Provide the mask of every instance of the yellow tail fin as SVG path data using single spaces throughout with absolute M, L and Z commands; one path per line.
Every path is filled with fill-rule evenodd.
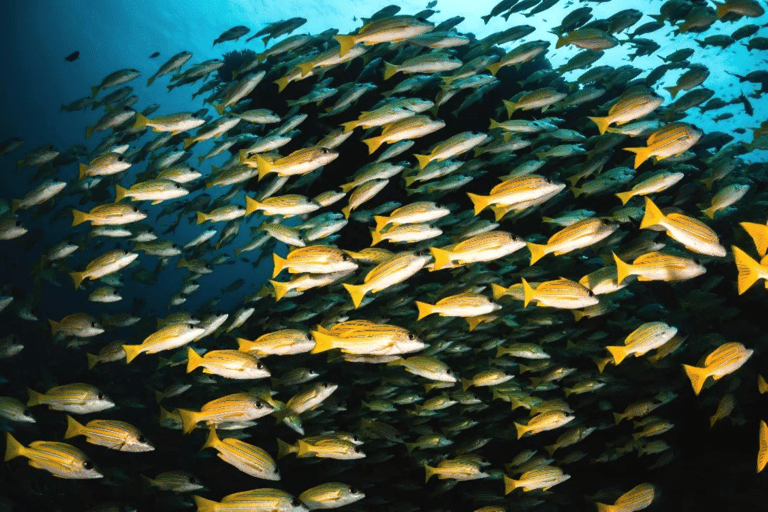
M 268 280 L 273 287 L 275 294 L 275 298 L 278 302 L 284 295 L 290 291 L 289 283 L 285 282 L 281 282 L 272 280 Z
M 493 283 L 491 285 L 492 291 L 492 295 L 495 301 L 502 297 L 508 293 L 509 289 L 497 284 Z
M 606 358 L 599 359 L 595 361 L 595 362 L 598 367 L 599 373 L 603 373 L 604 370 L 608 363 L 612 361 L 610 357 L 606 357 Z
M 448 266 L 452 266 L 451 252 L 447 250 L 438 248 L 430 247 L 430 251 L 435 261 L 434 260 L 433 270 L 438 270 Z
M 340 46 L 339 52 L 339 56 L 342 57 L 356 44 L 356 37 L 353 35 L 335 35 L 334 38 L 339 42 Z
M 201 448 L 201 450 L 208 448 L 216 448 L 221 442 L 218 436 L 214 427 L 210 427 L 208 436 L 207 436 L 206 440 Z
M 753 259 L 742 250 L 736 246 L 732 246 L 733 253 L 738 272 L 737 286 L 739 295 L 740 295 L 747 291 L 759 278 L 758 270 L 761 266 L 757 261 Z
M 67 414 L 67 427 L 66 431 L 64 435 L 64 439 L 68 439 L 83 434 L 83 425 L 78 422 L 71 416 Z
M 418 162 L 419 166 L 419 170 L 423 169 L 429 164 L 432 159 L 432 155 L 424 155 L 414 154 L 414 155 Z
M 466 193 L 474 205 L 474 215 L 477 215 L 489 205 L 490 196 L 482 196 L 470 193 Z
M 272 278 L 276 277 L 283 269 L 286 261 L 286 259 L 281 257 L 275 253 L 273 253 L 273 257 L 274 267 L 273 271 Z
M 359 285 L 343 284 L 343 286 L 349 293 L 356 309 L 359 307 L 365 294 L 366 294 L 367 290 L 364 285 Z
M 278 87 L 278 92 L 281 92 L 287 87 L 288 83 L 288 78 L 289 77 L 285 76 L 274 81 L 274 82 Z
M 618 366 L 626 357 L 628 353 L 626 347 L 620 346 L 607 346 L 606 348 L 612 356 L 614 361 L 614 365 Z
M 70 276 L 73 281 L 75 289 L 78 289 L 80 286 L 85 277 L 85 272 L 70 272 L 69 274 Z
M 432 476 L 436 474 L 435 468 L 431 467 L 425 462 L 423 464 L 425 471 L 425 484 L 429 481 Z
M 10 432 L 6 432 L 6 449 L 4 461 L 7 462 L 17 457 L 25 456 L 27 449 L 10 434 Z
M 198 225 L 203 223 L 207 220 L 208 216 L 205 213 L 197 211 L 196 214 L 196 224 Z
M 272 172 L 272 164 L 267 160 L 258 154 L 256 154 L 255 157 L 257 163 L 258 175 L 258 180 L 263 179 L 268 173 Z
M 661 211 L 653 202 L 649 197 L 645 197 L 645 213 L 640 225 L 640 229 L 644 229 L 653 226 L 657 225 L 665 219 L 664 215 Z
M 52 331 L 52 337 L 55 337 L 59 330 L 60 323 L 49 319 L 49 323 L 51 327 Z
M 278 438 L 277 439 L 278 449 L 277 460 L 284 457 L 291 453 L 296 453 L 298 448 L 285 442 Z
M 502 66 L 498 63 L 494 63 L 487 66 L 486 67 L 487 70 L 490 71 L 493 76 L 495 76 L 501 67 Z
M 88 353 L 87 352 L 87 356 L 88 368 L 89 370 L 93 368 L 94 366 L 100 362 L 100 358 L 96 355 Z
M 330 335 L 323 333 L 319 331 L 311 331 L 312 336 L 315 341 L 315 345 L 310 352 L 310 353 L 314 354 L 324 352 L 332 349 L 334 337 Z
M 30 407 L 39 405 L 43 403 L 42 401 L 44 396 L 43 394 L 35 391 L 30 388 L 27 388 L 28 398 L 26 405 Z
M 182 424 L 182 430 L 183 434 L 189 434 L 195 427 L 198 422 L 198 413 L 190 410 L 176 409 L 175 413 L 176 412 L 179 416 L 181 420 Z
M 762 375 L 758 375 L 758 389 L 760 394 L 765 394 L 768 390 L 768 383 Z
M 516 428 L 518 437 L 519 440 L 525 433 L 527 433 L 529 429 L 526 425 L 522 425 L 518 423 L 515 422 L 514 424 Z
M 359 121 L 355 120 L 354 121 L 346 122 L 347 123 L 342 123 L 344 133 L 347 133 L 353 130 L 357 127 Z
M 203 361 L 203 357 L 198 354 L 190 347 L 188 347 L 188 352 L 187 373 L 190 373 L 202 365 Z
M 400 66 L 394 65 L 385 61 L 384 64 L 385 68 L 383 76 L 384 80 L 387 80 L 393 76 L 398 72 Z
M 147 117 L 136 111 L 135 117 L 135 121 L 133 127 L 135 129 L 142 129 L 147 127 L 150 121 Z M 151 77 L 150 80 L 154 80 Z
M 550 458 L 559 447 L 559 445 L 555 444 L 551 445 L 548 445 L 544 447 L 547 452 L 549 454 Z
M 713 220 L 715 214 L 717 210 L 716 206 L 710 206 L 709 208 L 703 209 L 700 211 L 703 213 L 708 217 Z
M 508 118 L 511 118 L 511 116 L 517 108 L 517 104 L 513 102 L 507 100 L 503 100 L 503 103 L 507 112 L 508 116 Z
M 597 125 L 600 135 L 604 134 L 607 129 L 610 125 L 610 117 L 587 117 Z
M 422 319 L 427 316 L 433 313 L 434 306 L 423 302 L 415 301 L 415 303 L 418 309 L 418 316 L 417 321 Z
M 631 271 L 631 265 L 624 262 L 614 253 L 612 253 L 614 258 L 617 269 L 617 285 L 620 285 L 624 279 L 626 279 L 630 275 Z
M 503 477 L 505 489 L 505 495 L 509 494 L 517 488 L 519 482 L 505 475 Z
M 768 252 L 768 225 L 764 224 L 760 224 L 745 222 L 741 222 L 740 226 L 745 229 L 752 239 L 761 258 Z
M 367 146 L 369 151 L 369 155 L 373 154 L 382 144 L 382 137 L 380 136 L 362 140 Z
M 613 413 L 615 424 L 617 425 L 626 417 L 622 414 L 616 413 Z
M 258 210 L 261 204 L 260 202 L 248 196 L 246 196 L 246 211 L 245 215 L 249 215 L 255 211 Z
M 383 235 L 382 233 L 374 229 L 370 229 L 370 233 L 372 240 L 371 246 L 373 247 L 379 243 L 384 240 Z
M 128 191 L 128 190 L 123 187 L 116 185 L 115 188 L 115 202 L 118 202 L 125 198 Z
M 209 500 L 197 495 L 193 495 L 193 499 L 197 508 L 197 512 L 217 512 L 219 503 L 211 500 Z
M 227 106 L 226 102 L 222 102 L 217 105 L 214 106 L 215 109 L 219 115 L 222 115 Z M 186 141 L 185 139 L 185 143 L 186 145 Z
M 389 221 L 389 217 L 381 216 L 374 216 L 374 219 L 376 223 L 376 227 L 375 229 L 376 231 L 380 231 L 386 226 Z
M 702 368 L 686 365 L 682 365 L 687 375 L 691 381 L 692 386 L 695 394 L 698 395 L 703 387 L 705 381 L 708 375 L 706 368 Z
M 86 139 L 90 138 L 92 135 L 95 129 L 95 126 L 89 125 L 87 127 L 86 125 L 85 135 Z
M 757 462 L 757 473 L 760 473 L 763 469 L 768 461 L 768 425 L 766 425 L 766 422 L 761 420 L 760 422 L 759 435 L 759 446 Z
M 79 211 L 75 209 L 70 210 L 72 211 L 73 217 L 72 226 L 76 226 L 88 220 L 88 214 L 84 212 Z
M 715 179 L 714 177 L 710 176 L 711 177 L 701 179 L 700 181 L 705 185 L 708 190 L 712 190 L 711 189 L 714 183 Z
M 624 150 L 629 151 L 635 153 L 634 169 L 636 169 L 645 161 L 650 157 L 651 151 L 650 147 L 635 147 L 633 148 L 624 148 Z
M 240 338 L 236 338 L 236 340 L 238 344 L 238 350 L 242 352 L 249 353 L 252 349 L 254 344 L 255 343 L 251 341 L 246 339 Z
M 123 345 L 123 349 L 126 355 L 126 363 L 130 363 L 134 359 L 141 353 L 141 345 Z
M 524 308 L 534 299 L 534 290 L 524 278 L 521 278 L 523 286 L 524 294 Z
M 195 139 L 191 137 L 189 138 L 185 138 L 184 137 L 183 146 L 185 150 L 187 149 L 195 143 Z M 217 109 L 218 111 L 218 106 Z
M 664 88 L 670 93 L 671 97 L 671 100 L 675 98 L 680 89 L 680 87 L 676 86 L 672 86 Z
M 631 191 L 627 191 L 629 192 L 616 193 L 615 195 L 622 201 L 622 205 L 625 205 L 634 195 L 635 194 Z
M 547 244 L 542 244 L 526 243 L 531 255 L 531 259 L 530 264 L 531 266 L 547 254 Z

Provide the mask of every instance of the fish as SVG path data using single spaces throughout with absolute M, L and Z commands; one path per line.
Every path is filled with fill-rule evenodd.
M 65 443 L 46 441 L 35 441 L 25 447 L 8 432 L 6 432 L 6 449 L 5 458 L 6 462 L 18 457 L 24 457 L 28 459 L 31 466 L 40 469 L 44 469 L 60 479 L 98 479 L 104 476 L 86 454 L 75 447 Z
M 65 60 L 69 62 L 73 62 L 79 58 L 80 53 L 79 51 L 75 51 L 67 56 L 66 58 L 65 56 Z

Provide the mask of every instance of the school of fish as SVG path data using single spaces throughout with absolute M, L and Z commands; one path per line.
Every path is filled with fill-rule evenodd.
M 344 510 L 586 510 L 634 512 L 664 501 L 665 486 L 657 471 L 675 462 L 677 441 L 694 422 L 715 434 L 726 417 L 751 433 L 758 474 L 768 462 L 768 427 L 753 405 L 768 388 L 758 363 L 768 341 L 762 321 L 768 286 L 768 164 L 752 158 L 768 148 L 768 119 L 750 103 L 768 90 L 766 71 L 746 68 L 738 77 L 747 93 L 706 88 L 710 66 L 688 60 L 707 47 L 768 49 L 762 0 L 667 0 L 653 17 L 631 8 L 598 20 L 589 6 L 570 5 L 567 16 L 547 34 L 519 24 L 480 39 L 457 30 L 462 18 L 437 21 L 436 1 L 414 15 L 389 5 L 364 20 L 354 33 L 299 34 L 304 17 L 271 22 L 246 40 L 252 29 L 241 24 L 222 33 L 213 45 L 260 47 L 197 63 L 187 50 L 171 57 L 146 81 L 136 69 L 121 69 L 99 78 L 88 96 L 61 107 L 63 111 L 102 110 L 100 121 L 84 128 L 87 144 L 66 149 L 48 145 L 21 154 L 24 141 L 13 137 L 0 145 L 4 172 L 29 174 L 35 186 L 23 197 L 0 203 L 0 246 L 22 252 L 24 268 L 2 292 L 0 427 L 5 431 L 4 478 L 10 500 L 29 510 L 197 510 L 202 512 Z M 751 143 L 724 133 L 706 133 L 688 117 L 726 107 L 743 108 L 753 122 Z M 162 103 L 163 89 L 196 86 L 190 111 L 154 115 L 160 104 L 134 109 L 144 93 Z M 539 15 L 564 0 L 502 0 L 482 20 Z M 621 45 L 629 59 L 622 67 L 598 65 L 604 51 Z M 676 403 L 699 403 L 701 414 L 674 424 Z M 643 476 L 620 488 L 607 476 L 621 467 Z M 664 62 L 647 73 L 631 64 L 638 55 L 657 55 Z M 674 28 L 677 46 L 667 53 L 652 35 Z M 55 304 L 67 314 L 46 318 L 47 299 L 73 297 Z M 567 51 L 569 62 L 554 70 L 547 59 Z M 141 308 L 159 302 L 168 312 L 160 319 Z M 210 297 L 199 308 L 188 308 L 196 293 Z M 243 305 L 222 309 L 222 298 L 233 297 Z M 674 86 L 660 87 L 666 74 L 678 77 Z M 67 230 L 47 229 L 65 217 Z

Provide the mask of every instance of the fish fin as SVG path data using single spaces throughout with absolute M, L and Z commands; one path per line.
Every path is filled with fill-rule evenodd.
M 486 67 L 487 70 L 490 71 L 493 76 L 495 76 L 498 72 L 502 66 L 498 63 L 494 63 L 487 66 Z
M 370 234 L 372 239 L 371 248 L 384 240 L 383 235 L 383 234 L 375 229 L 370 229 Z
M 187 369 L 187 373 L 190 373 L 200 366 L 203 362 L 203 358 L 189 346 L 187 352 L 188 356 Z
M 281 92 L 287 87 L 288 83 L 288 78 L 289 77 L 285 76 L 274 81 L 274 82 L 278 87 L 278 92 Z M 302 72 L 303 74 L 303 69 Z
M 430 162 L 433 156 L 429 155 L 424 155 L 414 154 L 414 156 L 417 160 L 419 165 L 419 170 L 421 170 L 425 168 Z
M 363 142 L 368 146 L 369 155 L 373 154 L 382 144 L 382 137 L 381 136 L 377 137 L 373 137 L 368 139 L 364 139 Z
M 44 396 L 43 394 L 35 391 L 30 388 L 27 388 L 28 398 L 26 405 L 30 407 L 39 405 L 43 403 L 42 400 Z
M 87 127 L 86 125 L 85 135 L 86 139 L 90 138 L 94 132 L 95 128 L 95 126 L 88 125 Z
M 6 450 L 5 454 L 4 461 L 7 462 L 17 457 L 25 456 L 27 449 L 18 441 L 12 436 L 10 432 L 6 432 Z
M 341 190 L 345 193 L 349 193 L 355 186 L 355 184 L 353 183 L 347 183 L 340 186 Z
M 622 414 L 616 413 L 614 412 L 613 414 L 616 426 L 617 425 L 626 417 Z
M 507 112 L 508 116 L 508 118 L 511 118 L 511 116 L 517 108 L 517 104 L 513 102 L 507 100 L 503 100 L 503 103 Z
M 530 267 L 531 266 L 547 254 L 547 244 L 542 244 L 526 243 L 531 255 Z
M 506 495 L 512 492 L 518 486 L 519 482 L 505 475 L 503 477 L 505 489 L 505 495 Z
M 568 189 L 573 193 L 575 199 L 576 198 L 577 198 L 584 193 L 584 190 L 582 188 L 578 188 L 578 187 L 573 186 Z
M 765 394 L 768 390 L 768 383 L 762 375 L 758 375 L 758 389 L 760 394 Z
M 302 440 L 298 440 L 298 444 L 297 457 L 302 457 L 306 455 L 307 453 L 311 451 L 311 448 L 309 444 Z
M 558 36 L 558 38 L 556 44 L 556 48 L 560 48 L 571 43 L 569 39 L 568 36 Z
M 425 462 L 423 464 L 425 471 L 425 484 L 429 481 L 432 476 L 436 474 L 435 468 L 434 468 L 430 466 Z
M 276 277 L 283 269 L 287 259 L 280 257 L 277 253 L 273 253 L 273 257 L 274 267 L 273 271 L 272 278 Z
M 671 86 L 669 87 L 664 87 L 670 94 L 671 96 L 671 100 L 675 98 L 681 87 L 677 86 Z
M 343 283 L 342 285 L 349 293 L 356 309 L 359 307 L 365 294 L 368 290 L 362 285 L 354 285 Z
M 193 499 L 197 508 L 197 512 L 218 512 L 219 503 L 202 497 L 197 495 L 193 495 Z
M 552 444 L 554 445 L 548 445 L 544 447 L 547 452 L 549 454 L 550 458 L 559 447 L 557 444 Z
M 246 211 L 245 215 L 249 215 L 258 209 L 261 203 L 252 198 L 248 196 L 246 196 Z
M 600 135 L 604 134 L 610 124 L 611 120 L 609 117 L 587 117 L 596 124 L 599 131 Z
M 141 345 L 123 345 L 123 349 L 126 355 L 126 363 L 130 363 L 134 359 L 141 353 Z
M 665 219 L 664 215 L 661 211 L 649 197 L 645 197 L 645 213 L 640 225 L 640 229 L 643 229 L 660 224 Z
M 500 285 L 493 283 L 491 285 L 494 300 L 497 300 L 508 293 L 510 288 L 506 288 Z
M 314 354 L 324 352 L 333 349 L 333 343 L 334 337 L 330 335 L 323 333 L 319 331 L 311 331 L 312 336 L 315 341 L 315 345 L 310 352 L 310 353 Z
M 374 219 L 376 223 L 376 227 L 375 230 L 377 231 L 381 231 L 387 224 L 389 220 L 389 217 L 381 216 L 374 216 Z
M 616 506 L 614 505 L 610 505 L 596 502 L 595 504 L 597 508 L 597 512 L 616 512 Z
M 768 461 L 768 426 L 765 421 L 761 420 L 759 430 L 759 446 L 757 462 L 757 473 L 760 473 L 765 466 Z
M 345 219 L 349 219 L 349 218 L 351 211 L 351 205 L 345 206 L 347 207 L 342 208 L 342 214 L 344 215 Z
M 270 162 L 258 154 L 256 154 L 255 157 L 257 163 L 258 175 L 258 180 L 263 179 L 268 173 L 272 171 L 273 166 Z
M 626 347 L 618 346 L 607 346 L 606 348 L 610 353 L 613 357 L 614 363 L 617 366 L 625 359 L 628 353 Z
M 52 337 L 55 337 L 59 330 L 60 323 L 49 319 L 49 323 L 51 327 L 52 331 Z
M 298 449 L 292 445 L 281 440 L 281 439 L 277 438 L 278 450 L 277 459 L 281 459 L 291 453 L 295 453 Z
M 88 353 L 85 355 L 87 356 L 88 368 L 89 370 L 93 368 L 94 366 L 100 362 L 100 358 L 96 355 Z
M 214 427 L 211 426 L 209 429 L 209 433 L 205 441 L 200 450 L 207 448 L 215 448 L 222 443 L 218 436 Z
M 342 123 L 344 133 L 347 133 L 353 130 L 357 127 L 358 123 L 357 119 L 352 121 L 344 123 Z
M 451 256 L 451 252 L 447 250 L 433 247 L 430 247 L 429 249 L 435 261 L 433 266 L 434 270 L 438 270 L 452 264 Z
M 465 379 L 461 378 L 462 391 L 466 391 L 473 385 L 473 381 L 470 379 Z
M 691 381 L 692 386 L 695 394 L 698 396 L 703 386 L 707 376 L 707 372 L 706 368 L 702 368 L 686 365 L 682 365 L 687 375 Z
M 707 188 L 708 190 L 712 190 L 711 189 L 715 180 L 715 178 L 714 177 L 710 177 L 708 178 L 704 178 L 700 180 Z
M 768 225 L 745 222 L 740 223 L 740 225 L 750 236 L 752 238 L 756 248 L 761 257 L 765 256 L 766 252 L 768 252 Z
M 633 196 L 634 195 L 632 191 L 628 191 L 626 192 L 618 193 L 614 194 L 622 201 L 622 205 L 626 205 L 626 204 Z
M 196 224 L 199 225 L 203 223 L 207 220 L 208 216 L 205 213 L 197 211 L 196 214 Z
M 617 285 L 620 285 L 624 279 L 626 279 L 631 273 L 631 265 L 624 262 L 617 256 L 614 251 L 613 255 L 614 259 L 617 269 Z
M 701 212 L 705 214 L 710 219 L 714 220 L 714 216 L 716 212 L 717 211 L 716 206 L 713 205 L 708 208 L 702 209 Z
M 75 290 L 76 288 L 77 290 L 80 286 L 85 277 L 85 272 L 70 272 L 69 274 L 74 283 Z
M 126 197 L 128 191 L 126 188 L 119 186 L 121 185 L 116 185 L 115 188 L 115 202 L 119 202 L 120 201 L 124 198 Z
M 745 292 L 760 278 L 757 270 L 760 266 L 759 262 L 753 259 L 742 250 L 736 246 L 732 246 L 733 253 L 738 272 L 737 286 L 739 295 L 743 294 Z
M 470 193 L 466 193 L 474 205 L 474 215 L 477 215 L 489 205 L 490 196 L 483 196 Z
M 527 425 L 524 425 L 514 422 L 515 428 L 516 426 L 517 436 L 519 440 L 524 434 L 528 432 L 529 429 L 528 429 Z
M 67 439 L 83 434 L 83 425 L 78 422 L 71 416 L 67 414 L 67 427 L 66 431 L 64 435 L 64 439 Z
M 273 287 L 275 294 L 275 298 L 278 302 L 284 295 L 290 291 L 289 287 L 289 283 L 285 282 L 281 282 L 272 280 L 268 280 Z
M 521 277 L 523 286 L 524 294 L 524 308 L 534 299 L 534 290 L 527 281 Z
M 194 138 L 190 137 L 188 138 L 184 138 L 183 145 L 183 146 L 185 150 L 195 143 L 195 142 Z M 218 105 L 216 108 L 218 112 Z M 221 112 L 218 113 L 221 114 Z
M 339 52 L 339 56 L 342 57 L 356 44 L 356 39 L 354 35 L 334 35 L 333 37 L 339 42 L 340 46 Z
M 384 64 L 385 67 L 383 77 L 384 80 L 387 80 L 396 74 L 399 70 L 399 66 L 397 65 L 392 64 L 385 61 Z
M 645 161 L 651 156 L 651 147 L 634 147 L 632 148 L 622 148 L 626 151 L 629 151 L 635 153 L 634 169 L 636 169 Z
M 179 416 L 181 420 L 182 424 L 182 430 L 184 434 L 190 433 L 195 427 L 198 421 L 198 413 L 190 410 L 180 409 L 176 409 L 175 411 Z M 206 444 L 209 443 L 207 439 Z
M 78 167 L 79 171 L 78 180 L 82 180 L 86 177 L 86 173 L 88 168 L 89 167 L 82 163 L 79 163 Z
M 597 366 L 598 366 L 599 373 L 603 373 L 604 370 L 607 365 L 611 360 L 610 356 L 605 358 L 599 359 L 595 361 Z
M 150 121 L 147 117 L 138 112 L 135 115 L 136 118 L 132 129 L 142 129 L 147 127 Z M 152 78 L 149 79 L 152 80 Z
M 422 319 L 427 316 L 433 313 L 434 305 L 418 301 L 414 301 L 418 309 L 418 316 L 417 321 Z

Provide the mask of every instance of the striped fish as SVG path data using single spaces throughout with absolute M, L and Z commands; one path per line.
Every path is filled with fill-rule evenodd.
M 269 415 L 274 411 L 273 407 L 264 401 L 247 393 L 234 393 L 205 403 L 199 412 L 181 409 L 175 411 L 181 419 L 183 434 L 189 434 L 199 422 L 205 422 L 210 426 L 216 425 L 227 422 L 248 422 Z
M 702 367 L 683 365 L 683 368 L 691 381 L 692 386 L 696 395 L 699 394 L 705 382 L 708 377 L 713 377 L 714 380 L 718 380 L 724 376 L 734 372 L 740 368 L 753 354 L 753 350 L 746 348 L 743 344 L 736 342 L 730 342 L 722 345 L 709 354 L 706 358 Z
M 534 174 L 530 174 L 508 179 L 492 188 L 488 196 L 466 193 L 474 205 L 474 212 L 476 216 L 488 206 L 502 206 L 509 207 L 522 204 L 542 197 L 549 196 L 554 192 L 559 192 L 565 188 L 565 184 L 554 183 L 550 179 Z
M 623 494 L 617 499 L 613 505 L 609 505 L 601 503 L 595 503 L 598 512 L 633 512 L 645 509 L 652 504 L 655 496 L 655 490 L 654 486 L 648 483 L 644 483 L 637 486 Z
M 246 200 L 245 215 L 249 215 L 256 211 L 260 211 L 267 215 L 280 215 L 284 217 L 288 217 L 307 214 L 319 209 L 320 205 L 314 201 L 302 195 L 296 194 L 287 194 L 289 195 L 277 196 L 268 198 L 262 201 L 258 201 L 246 195 Z
M 202 366 L 204 373 L 213 374 L 232 379 L 256 379 L 270 377 L 270 373 L 264 365 L 255 356 L 236 350 L 212 350 L 207 352 L 202 356 L 198 355 L 192 348 L 188 347 L 188 355 L 187 374 Z
M 606 117 L 587 117 L 597 125 L 600 135 L 604 134 L 608 127 L 612 124 L 622 125 L 640 118 L 652 112 L 662 104 L 664 100 L 661 96 L 650 91 L 644 91 L 640 93 L 634 93 L 626 92 L 614 103 Z
M 737 286 L 739 295 L 747 291 L 754 283 L 760 279 L 766 280 L 766 287 L 768 287 L 768 257 L 759 262 L 753 259 L 742 250 L 736 246 L 732 246 L 733 253 L 738 272 Z
M 198 512 L 236 512 L 259 511 L 302 512 L 306 512 L 307 508 L 303 506 L 301 501 L 284 491 L 276 489 L 261 488 L 232 494 L 224 497 L 221 502 L 217 502 L 203 498 L 197 495 L 193 496 Z
M 74 383 L 53 387 L 44 393 L 39 393 L 31 389 L 27 388 L 29 399 L 26 406 L 48 405 L 50 409 L 78 414 L 84 414 L 101 411 L 114 407 L 114 402 L 97 388 L 91 385 L 82 383 Z
M 431 271 L 465 265 L 469 263 L 492 261 L 509 255 L 524 247 L 526 243 L 517 236 L 501 231 L 489 231 L 469 238 L 455 245 L 443 248 L 429 247 L 434 260 Z
M 73 446 L 65 443 L 45 441 L 34 441 L 26 448 L 14 438 L 10 433 L 6 432 L 7 447 L 4 460 L 7 462 L 17 457 L 24 457 L 28 459 L 30 466 L 47 471 L 57 477 L 65 479 L 95 479 L 103 477 L 94 464 L 83 452 Z
M 673 156 L 681 154 L 694 145 L 703 134 L 703 133 L 692 125 L 684 123 L 671 123 L 666 125 L 652 134 L 647 141 L 647 147 L 640 147 L 624 148 L 625 151 L 629 151 L 635 153 L 634 169 L 636 169 L 645 161 L 651 157 L 656 157 L 657 161 Z
M 169 350 L 180 347 L 198 338 L 198 336 L 205 332 L 205 329 L 186 323 L 174 323 L 161 328 L 149 336 L 139 345 L 122 345 L 126 355 L 126 362 L 129 363 L 139 355 L 143 353 L 153 354 L 162 351 Z
M 36 423 L 36 421 L 27 407 L 20 401 L 12 397 L 0 396 L 0 418 L 4 418 L 11 421 L 19 422 Z
M 560 468 L 545 465 L 525 472 L 516 480 L 504 475 L 505 495 L 519 488 L 526 492 L 531 490 L 542 489 L 545 491 L 556 485 L 569 479 L 570 475 L 564 474 Z
M 726 249 L 720 243 L 716 233 L 702 222 L 686 215 L 675 213 L 664 215 L 651 199 L 646 196 L 645 200 L 646 210 L 639 228 L 643 229 L 658 225 L 665 228 L 669 236 L 682 244 L 691 251 L 711 256 L 722 257 L 726 256 Z
M 404 118 L 383 126 L 381 135 L 363 140 L 368 148 L 369 155 L 374 153 L 383 143 L 390 144 L 401 141 L 419 138 L 434 132 L 443 128 L 447 124 L 442 120 L 436 120 L 424 115 L 417 115 Z
M 530 419 L 526 425 L 524 425 L 514 422 L 519 439 L 527 433 L 536 434 L 545 431 L 556 429 L 572 421 L 575 417 L 564 411 L 558 410 L 543 411 Z
M 617 230 L 618 226 L 613 224 L 608 224 L 603 220 L 595 218 L 589 218 L 577 222 L 555 233 L 546 244 L 536 244 L 530 243 L 526 244 L 531 254 L 531 265 L 546 255 L 552 253 L 558 256 L 579 249 L 591 246 L 604 239 Z
M 203 486 L 199 479 L 186 471 L 177 470 L 160 473 L 154 478 L 150 478 L 142 475 L 142 480 L 150 486 L 155 487 L 160 490 L 176 492 L 178 493 L 194 491 L 203 488 Z
M 607 346 L 606 348 L 613 357 L 615 365 L 619 365 L 628 355 L 640 356 L 652 350 L 660 347 L 672 338 L 677 332 L 677 328 L 670 326 L 663 322 L 650 322 L 642 325 L 630 334 L 625 340 L 625 346 Z
M 65 440 L 76 436 L 83 435 L 89 443 L 106 447 L 115 450 L 127 452 L 142 452 L 153 451 L 154 447 L 141 432 L 138 428 L 126 422 L 114 420 L 91 420 L 84 426 L 68 415 L 67 420 L 67 429 L 64 435 Z
M 314 348 L 315 344 L 312 336 L 308 333 L 304 331 L 293 329 L 287 329 L 264 334 L 254 341 L 250 341 L 242 338 L 237 338 L 240 351 L 254 354 L 259 356 L 276 355 L 288 355 L 308 352 Z
M 410 15 L 401 15 L 397 16 L 391 16 L 369 22 L 359 29 L 354 35 L 335 35 L 334 37 L 340 44 L 339 54 L 343 57 L 355 44 L 373 45 L 388 42 L 400 42 L 424 34 L 434 29 L 434 24 Z
M 339 460 L 351 460 L 365 458 L 366 454 L 359 450 L 356 444 L 333 436 L 323 436 L 311 442 L 304 440 L 298 440 L 298 446 L 297 457 L 301 458 L 310 457 L 327 458 Z
M 280 481 L 280 473 L 273 458 L 263 449 L 237 439 L 229 438 L 222 440 L 218 437 L 215 428 L 211 427 L 207 438 L 201 449 L 212 448 L 218 451 L 218 457 L 248 475 L 267 480 Z
M 396 254 L 387 260 L 381 263 L 368 272 L 362 285 L 353 285 L 344 283 L 343 287 L 349 292 L 355 308 L 359 307 L 365 294 L 379 292 L 406 280 L 423 268 L 429 261 L 429 256 L 418 254 L 414 252 L 402 252 Z
M 387 366 L 401 366 L 408 372 L 428 379 L 434 381 L 455 383 L 457 379 L 450 368 L 443 362 L 435 357 L 423 355 L 416 355 L 405 359 L 399 358 L 388 363 Z
M 407 330 L 396 326 L 363 321 L 365 322 L 346 322 L 336 325 L 330 330 L 324 332 L 319 329 L 312 332 L 316 344 L 311 353 L 318 353 L 337 348 L 348 354 L 389 355 L 397 355 L 419 351 L 426 346 L 416 335 Z
M 524 308 L 532 301 L 536 300 L 539 306 L 543 306 L 564 309 L 579 309 L 597 304 L 600 301 L 594 295 L 592 291 L 578 283 L 564 278 L 556 280 L 544 282 L 538 285 L 535 290 L 524 278 L 522 279 L 524 294 Z
M 70 272 L 70 276 L 74 283 L 75 289 L 78 289 L 84 279 L 97 279 L 116 272 L 127 266 L 131 263 L 138 257 L 138 253 L 128 251 L 120 249 L 114 249 L 103 254 L 93 260 L 89 263 L 84 271 L 80 272 Z
M 613 254 L 617 269 L 617 280 L 619 284 L 630 275 L 636 275 L 639 281 L 674 281 L 690 279 L 706 273 L 706 268 L 691 259 L 660 252 L 654 251 L 642 255 L 636 258 L 631 265 L 622 261 L 614 252 Z
M 418 321 L 431 314 L 438 314 L 443 317 L 468 317 L 484 315 L 500 309 L 501 306 L 492 302 L 486 297 L 480 294 L 466 292 L 441 299 L 435 305 L 417 301 L 415 303 L 418 309 Z
M 638 196 L 642 196 L 663 191 L 674 185 L 684 177 L 684 173 L 678 172 L 673 173 L 665 171 L 660 171 L 632 187 L 631 191 L 616 193 L 615 195 L 625 204 L 633 197 Z
M 361 491 L 346 484 L 338 482 L 328 482 L 308 489 L 299 495 L 299 499 L 311 510 L 337 508 L 351 504 L 364 498 L 365 494 Z

